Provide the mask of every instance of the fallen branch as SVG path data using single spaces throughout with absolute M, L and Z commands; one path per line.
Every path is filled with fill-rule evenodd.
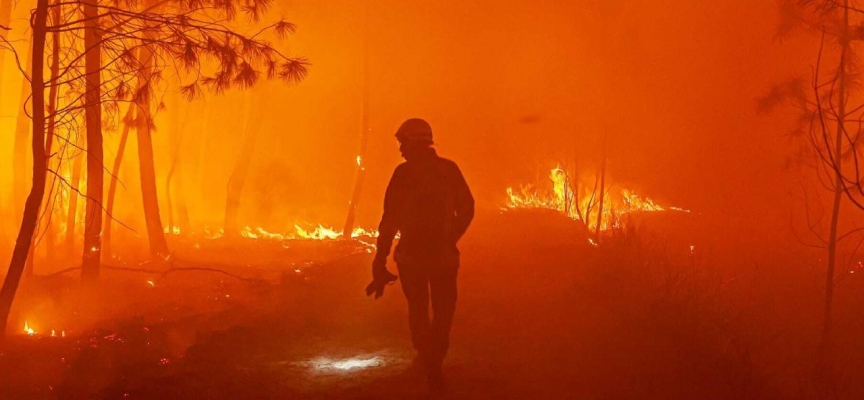
M 241 280 L 249 282 L 271 282 L 264 279 L 253 278 L 249 278 L 234 274 L 221 269 L 208 267 L 187 267 L 171 268 L 160 272 L 155 270 L 107 265 L 103 264 L 103 268 L 109 270 L 151 274 L 158 273 L 160 274 L 158 279 L 160 280 L 164 278 L 170 273 L 184 271 L 202 271 L 219 273 Z M 74 267 L 72 267 L 43 276 L 43 278 L 52 278 L 63 274 L 81 269 L 81 265 Z

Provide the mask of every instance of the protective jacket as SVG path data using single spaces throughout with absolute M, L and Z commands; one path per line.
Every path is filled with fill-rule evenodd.
M 434 149 L 430 148 L 419 156 L 399 165 L 395 170 L 386 190 L 383 216 L 379 226 L 376 257 L 386 260 L 397 231 L 400 235 L 395 258 L 398 264 L 400 256 L 421 257 L 431 261 L 442 256 L 457 254 L 456 243 L 466 231 L 474 215 L 474 200 L 467 184 L 458 166 L 452 161 L 439 157 Z

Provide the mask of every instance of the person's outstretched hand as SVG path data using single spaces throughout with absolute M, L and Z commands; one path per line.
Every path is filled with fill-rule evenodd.
M 392 282 L 396 281 L 398 277 L 387 270 L 386 265 L 386 261 L 382 262 L 377 260 L 373 262 L 373 280 L 366 286 L 366 295 L 371 296 L 374 292 L 376 300 L 382 296 L 387 285 Z

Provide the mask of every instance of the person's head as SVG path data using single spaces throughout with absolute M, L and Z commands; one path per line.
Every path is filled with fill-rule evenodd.
M 430 126 L 425 120 L 417 118 L 413 118 L 407 120 L 400 126 L 395 135 L 400 145 L 400 151 L 404 159 L 409 160 L 429 149 L 434 143 L 432 137 L 432 131 Z

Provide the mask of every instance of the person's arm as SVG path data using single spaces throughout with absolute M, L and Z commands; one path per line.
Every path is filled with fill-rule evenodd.
M 474 208 L 475 202 L 465 179 L 458 167 L 454 163 L 454 183 L 456 192 L 454 234 L 454 244 L 463 236 L 474 217 Z
M 391 251 L 393 240 L 399 228 L 396 219 L 396 208 L 400 200 L 400 170 L 397 166 L 385 192 L 383 215 L 378 228 L 379 235 L 377 239 L 376 250 L 376 255 L 373 264 L 373 270 L 386 268 L 387 259 Z

